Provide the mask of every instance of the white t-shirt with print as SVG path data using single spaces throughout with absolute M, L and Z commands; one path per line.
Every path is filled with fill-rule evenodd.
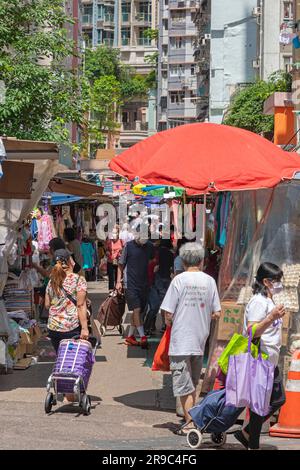
M 203 355 L 207 338 L 210 330 L 211 314 L 221 310 L 219 297 L 215 280 L 210 276 L 202 272 L 192 272 L 190 271 L 177 275 L 172 281 L 161 306 L 161 309 L 173 314 L 173 321 L 169 352 L 169 356 Z
M 265 331 L 261 337 L 261 350 L 269 355 L 269 359 L 276 367 L 278 364 L 280 350 L 282 343 L 282 319 L 278 319 L 271 324 Z M 264 320 L 275 307 L 274 302 L 269 298 L 261 294 L 255 294 L 249 302 L 246 308 L 244 318 L 244 327 L 243 334 L 247 337 L 247 326 L 248 322 L 260 322 Z

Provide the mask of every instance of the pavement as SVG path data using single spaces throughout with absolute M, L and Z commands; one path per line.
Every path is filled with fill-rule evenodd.
M 43 338 L 40 344 L 40 354 L 35 364 L 24 371 L 15 371 L 10 375 L 0 375 L 0 412 L 1 420 L 0 449 L 26 449 L 41 450 L 45 449 L 88 450 L 189 450 L 186 439 L 172 433 L 180 421 L 175 412 L 175 401 L 172 395 L 170 375 L 151 371 L 152 358 L 160 337 L 152 338 L 149 350 L 143 350 L 126 346 L 118 331 L 108 331 L 102 342 L 102 348 L 97 350 L 95 363 L 89 387 L 89 393 L 92 399 L 92 410 L 89 416 L 82 415 L 78 406 L 58 403 L 48 416 L 44 411 L 44 402 L 46 394 L 45 385 L 53 367 L 54 357 L 50 342 Z M 300 440 L 294 439 L 271 438 L 267 435 L 262 435 L 262 449 L 269 450 L 283 449 L 288 450 L 300 449 Z M 89 295 L 92 299 L 95 311 L 106 296 L 106 286 L 103 282 L 89 284 Z M 242 446 L 229 434 L 225 446 L 217 450 L 242 450 Z M 213 449 L 208 435 L 205 435 L 202 450 Z

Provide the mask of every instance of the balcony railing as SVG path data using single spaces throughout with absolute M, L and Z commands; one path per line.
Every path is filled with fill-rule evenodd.
M 147 13 L 139 13 L 135 16 L 135 20 L 138 22 L 142 22 L 151 23 L 152 19 L 152 15 Z
M 111 38 L 104 38 L 102 42 L 104 42 L 102 43 L 108 46 L 111 47 L 113 46 L 114 40 Z
M 138 38 L 137 43 L 140 46 L 151 46 L 151 39 L 149 38 Z
M 114 21 L 114 14 L 105 14 L 103 20 L 105 21 L 103 22 L 108 22 L 113 23 Z
M 148 123 L 143 122 L 139 121 L 134 121 L 136 122 L 122 123 L 122 125 L 121 130 L 126 131 L 147 131 L 149 126 L 148 127 Z
M 121 38 L 121 42 L 122 46 L 126 46 L 130 45 L 130 38 Z
M 93 24 L 93 15 L 91 14 L 83 14 L 82 17 L 82 24 L 84 25 L 88 25 Z

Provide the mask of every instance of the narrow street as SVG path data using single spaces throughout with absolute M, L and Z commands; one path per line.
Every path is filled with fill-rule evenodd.
M 77 406 L 66 406 L 59 402 L 50 415 L 44 414 L 44 401 L 46 394 L 46 383 L 53 366 L 54 359 L 50 342 L 44 339 L 40 342 L 38 362 L 25 371 L 16 370 L 13 374 L 0 377 L 1 432 L 0 439 L 0 449 L 51 449 L 130 450 L 134 449 L 157 450 L 189 450 L 185 437 L 174 436 L 172 429 L 180 422 L 175 413 L 175 404 L 170 385 L 170 375 L 151 371 L 152 358 L 159 338 L 153 338 L 147 351 L 136 348 L 127 348 L 117 331 L 110 331 L 103 339 L 102 348 L 98 350 L 89 389 L 92 400 L 92 411 L 90 416 L 83 416 Z M 299 448 L 299 441 L 290 439 L 277 439 L 262 436 L 263 449 L 267 450 Z M 89 290 L 95 311 L 105 296 L 105 283 L 90 283 Z M 243 450 L 229 433 L 227 443 L 222 449 Z M 201 448 L 212 449 L 208 434 Z

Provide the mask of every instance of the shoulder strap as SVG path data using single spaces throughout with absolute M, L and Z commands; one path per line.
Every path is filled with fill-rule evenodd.
M 67 298 L 76 306 L 77 306 L 77 299 L 75 299 L 72 295 L 68 293 L 64 287 L 62 285 L 61 289 L 64 293 Z M 79 276 L 77 276 L 76 288 L 77 288 L 79 281 Z

